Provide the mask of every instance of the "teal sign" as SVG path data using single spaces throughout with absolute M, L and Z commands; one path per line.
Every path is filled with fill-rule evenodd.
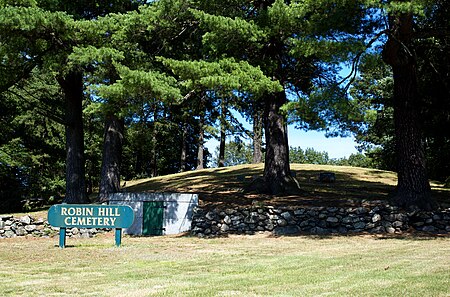
M 112 206 L 108 205 L 91 205 L 69 204 L 61 204 L 57 205 L 53 205 L 48 212 L 48 222 L 53 226 L 71 228 L 75 227 L 80 228 L 127 228 L 132 225 L 134 218 L 134 214 L 133 209 L 129 206 L 122 206 L 116 205 Z
M 53 205 L 48 212 L 48 220 L 49 224 L 56 227 L 60 227 L 60 246 L 62 249 L 65 245 L 65 234 L 66 228 L 116 228 L 116 245 L 120 247 L 121 239 L 121 229 L 130 227 L 134 220 L 134 211 L 130 206 L 114 205 L 106 205 L 60 204 L 58 205 Z

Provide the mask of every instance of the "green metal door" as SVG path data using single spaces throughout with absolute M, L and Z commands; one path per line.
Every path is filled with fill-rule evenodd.
M 164 205 L 164 201 L 150 201 L 148 202 L 144 202 L 143 217 L 143 235 L 163 235 L 163 225 Z

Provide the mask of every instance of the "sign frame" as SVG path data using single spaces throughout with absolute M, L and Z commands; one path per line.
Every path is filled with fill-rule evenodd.
M 65 203 L 53 205 L 48 211 L 48 221 L 50 225 L 60 228 L 59 237 L 59 247 L 63 249 L 66 245 L 66 228 L 108 228 L 115 229 L 115 244 L 117 247 L 121 247 L 122 228 L 127 228 L 131 226 L 135 217 L 133 209 L 127 205 L 110 205 L 88 204 L 63 204 Z

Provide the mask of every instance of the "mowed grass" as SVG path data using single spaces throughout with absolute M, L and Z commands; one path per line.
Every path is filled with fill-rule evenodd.
M 139 238 L 125 237 L 121 248 L 114 247 L 112 233 L 95 238 L 87 239 L 68 239 L 66 249 L 58 249 L 57 238 L 49 239 L 20 238 L 0 240 L 0 296 L 204 296 L 450 296 L 450 237 L 381 237 L 364 235 L 358 236 L 314 237 L 275 237 L 267 235 L 243 236 L 231 236 L 227 238 L 201 239 L 190 237 L 149 237 Z
M 266 234 L 209 239 L 189 237 L 125 237 L 121 248 L 114 247 L 113 232 L 92 239 L 67 239 L 67 249 L 58 249 L 58 238 L 16 238 L 0 240 L 0 296 L 249 296 L 450 296 L 450 237 L 425 237 L 417 235 L 375 236 L 364 235 L 319 237 L 315 236 L 277 237 Z M 246 165 L 189 172 L 143 180 L 127 182 L 126 192 L 188 192 L 200 194 L 200 205 L 208 206 L 250 205 L 254 203 L 295 206 L 312 205 L 362 205 L 365 201 L 386 200 L 396 184 L 396 175 L 391 172 L 359 168 L 292 164 L 291 169 L 297 173 L 297 178 L 302 190 L 298 195 L 272 196 L 242 192 L 255 176 L 262 176 L 263 165 Z M 449 203 L 450 190 L 437 183 L 433 183 L 434 194 L 442 204 Z M 317 182 L 317 175 L 324 171 L 336 173 L 337 181 L 331 185 Z M 46 210 L 31 214 L 35 217 L 46 217 Z

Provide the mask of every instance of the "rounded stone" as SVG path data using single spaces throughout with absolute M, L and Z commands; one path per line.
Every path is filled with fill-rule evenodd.
M 402 227 L 403 226 L 403 222 L 399 221 L 394 221 L 392 224 L 393 227 L 395 228 Z
M 385 233 L 386 231 L 385 227 L 381 226 L 377 226 L 379 227 L 376 227 L 370 230 L 371 233 Z
M 16 231 L 17 236 L 23 236 L 27 234 L 28 233 L 24 227 L 18 227 Z
M 27 232 L 31 232 L 35 230 L 36 230 L 36 225 L 27 225 L 24 227 Z
M 375 223 L 381 221 L 382 218 L 380 214 L 375 214 L 371 217 L 373 218 L 371 219 L 373 223 Z
M 31 217 L 27 215 L 22 217 L 18 220 L 22 223 L 25 224 L 29 225 L 27 224 L 31 224 Z
M 422 231 L 427 232 L 436 232 L 436 228 L 433 226 L 424 226 L 422 229 Z
M 287 226 L 283 227 L 278 227 L 273 230 L 273 233 L 276 235 L 288 235 L 297 234 L 301 231 L 300 230 L 297 226 Z
M 293 216 L 289 213 L 291 212 L 284 212 L 280 215 L 286 220 L 290 220 L 292 217 Z
M 215 213 L 211 211 L 209 211 L 206 215 L 205 217 L 209 220 L 214 220 L 215 218 Z
M 357 229 L 364 229 L 366 225 L 364 222 L 358 222 L 354 224 L 354 228 Z
M 396 229 L 395 231 L 395 228 L 391 227 L 387 227 L 385 228 L 387 233 L 391 233 L 389 234 L 395 233 Z
M 299 215 L 303 215 L 305 212 L 305 210 L 303 209 L 298 209 L 294 211 L 294 215 L 299 216 Z
M 271 231 L 274 229 L 274 225 L 271 223 L 270 223 L 266 225 L 265 228 L 266 230 Z
M 330 223 L 335 223 L 339 222 L 339 219 L 336 217 L 328 217 L 326 221 Z
M 12 238 L 17 236 L 13 231 L 9 230 L 7 230 L 6 232 L 5 230 L 4 236 L 7 238 Z

